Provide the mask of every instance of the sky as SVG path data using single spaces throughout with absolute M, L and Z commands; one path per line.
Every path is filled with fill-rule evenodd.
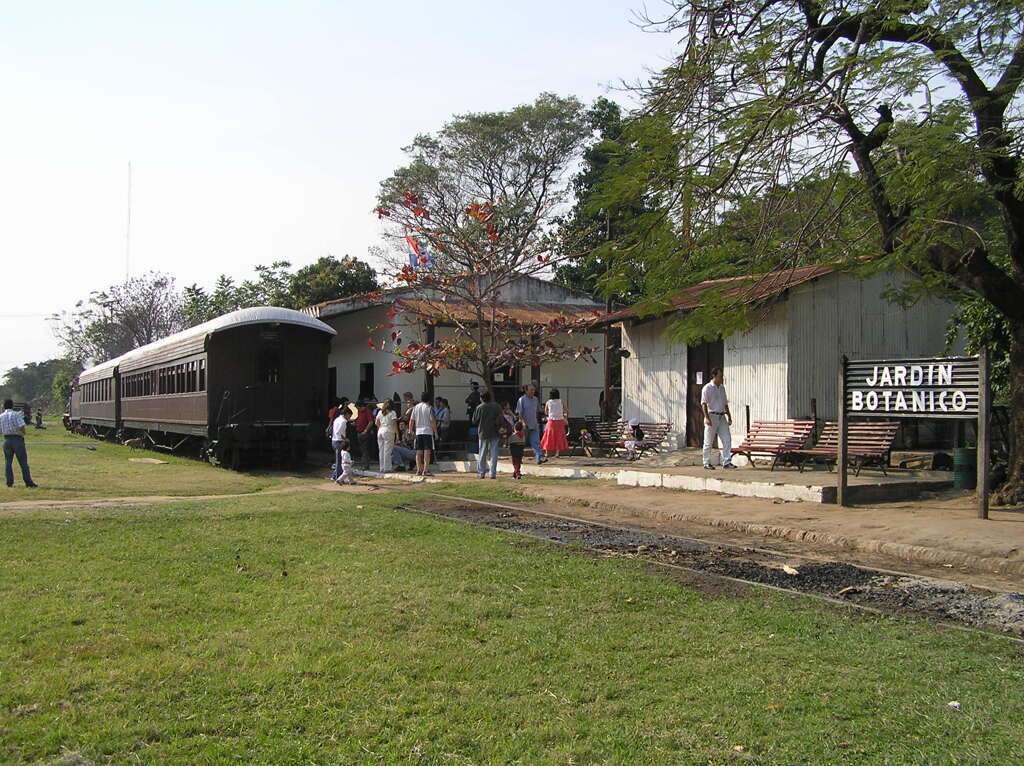
M 403 147 L 417 134 L 438 130 L 454 113 L 509 109 L 547 91 L 591 101 L 602 94 L 629 105 L 621 86 L 665 65 L 676 43 L 670 36 L 642 31 L 634 24 L 641 0 L 518 0 L 514 2 L 240 2 L 0 2 L 4 18 L 0 34 L 0 252 L 6 284 L 0 314 L 0 370 L 60 355 L 47 318 L 110 285 L 155 269 L 173 275 L 177 284 L 210 286 L 221 272 L 242 280 L 258 265 L 286 259 L 297 268 L 327 254 L 367 259 L 367 248 L 380 243 L 379 224 L 371 212 L 379 183 L 404 163 Z M 129 162 L 131 166 L 130 248 L 128 234 Z

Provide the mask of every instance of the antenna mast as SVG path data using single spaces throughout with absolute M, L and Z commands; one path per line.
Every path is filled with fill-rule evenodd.
M 132 170 L 131 163 L 129 160 L 128 165 L 127 220 L 126 225 L 126 282 L 130 277 L 131 234 L 131 213 L 132 191 Z

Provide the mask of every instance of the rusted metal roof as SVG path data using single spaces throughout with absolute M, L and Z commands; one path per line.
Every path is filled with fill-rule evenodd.
M 489 319 L 492 311 L 500 319 L 523 325 L 532 324 L 546 324 L 557 319 L 566 319 L 571 321 L 590 320 L 596 321 L 605 317 L 605 313 L 595 307 L 569 304 L 535 303 L 499 303 L 487 306 L 485 317 Z M 447 301 L 432 301 L 410 298 L 395 300 L 394 305 L 398 308 L 436 320 L 453 319 L 458 321 L 471 322 L 476 320 L 475 307 L 470 303 Z
M 659 309 L 643 311 L 636 306 L 607 314 L 601 318 L 600 324 L 610 323 L 652 315 L 662 315 L 675 311 L 685 311 L 700 307 L 708 293 L 714 291 L 725 300 L 738 304 L 756 304 L 779 296 L 788 289 L 834 272 L 837 266 L 816 265 L 769 272 L 758 275 L 749 275 L 704 281 L 676 292 L 666 297 L 667 304 Z

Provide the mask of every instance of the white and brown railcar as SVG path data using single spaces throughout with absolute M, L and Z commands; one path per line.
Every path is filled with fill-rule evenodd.
M 327 356 L 334 328 L 301 312 L 275 307 L 257 307 L 235 311 L 134 350 L 82 372 L 72 392 L 70 428 L 99 437 L 123 439 L 143 434 L 149 443 L 164 449 L 199 449 L 206 458 L 232 467 L 261 458 L 298 460 L 321 427 L 327 404 Z

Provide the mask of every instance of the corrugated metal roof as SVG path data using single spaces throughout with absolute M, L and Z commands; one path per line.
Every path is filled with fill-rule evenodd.
M 546 324 L 556 319 L 582 320 L 603 318 L 604 313 L 594 307 L 570 304 L 532 303 L 498 303 L 493 306 L 494 311 L 503 319 L 509 320 L 517 324 Z M 470 303 L 447 301 L 427 301 L 419 299 L 401 299 L 394 302 L 394 306 L 435 319 L 451 318 L 461 321 L 471 322 L 476 320 L 475 308 Z M 492 307 L 488 306 L 486 316 L 490 315 Z
M 207 322 L 197 325 L 128 352 L 114 359 L 107 361 L 83 371 L 79 376 L 79 382 L 85 382 L 109 376 L 114 367 L 127 363 L 136 357 L 147 355 L 169 346 L 186 343 L 191 340 L 200 340 L 211 334 L 246 325 L 265 323 L 289 324 L 308 327 L 336 336 L 336 331 L 325 323 L 302 312 L 280 307 L 250 307 L 227 313 Z
M 758 275 L 749 275 L 704 281 L 667 296 L 668 306 L 654 314 L 661 315 L 675 311 L 685 311 L 700 307 L 703 302 L 703 296 L 711 291 L 721 291 L 722 298 L 741 304 L 753 304 L 775 297 L 793 287 L 836 271 L 836 266 L 814 265 L 765 273 Z M 635 306 L 603 316 L 601 323 L 615 322 L 647 315 Z

